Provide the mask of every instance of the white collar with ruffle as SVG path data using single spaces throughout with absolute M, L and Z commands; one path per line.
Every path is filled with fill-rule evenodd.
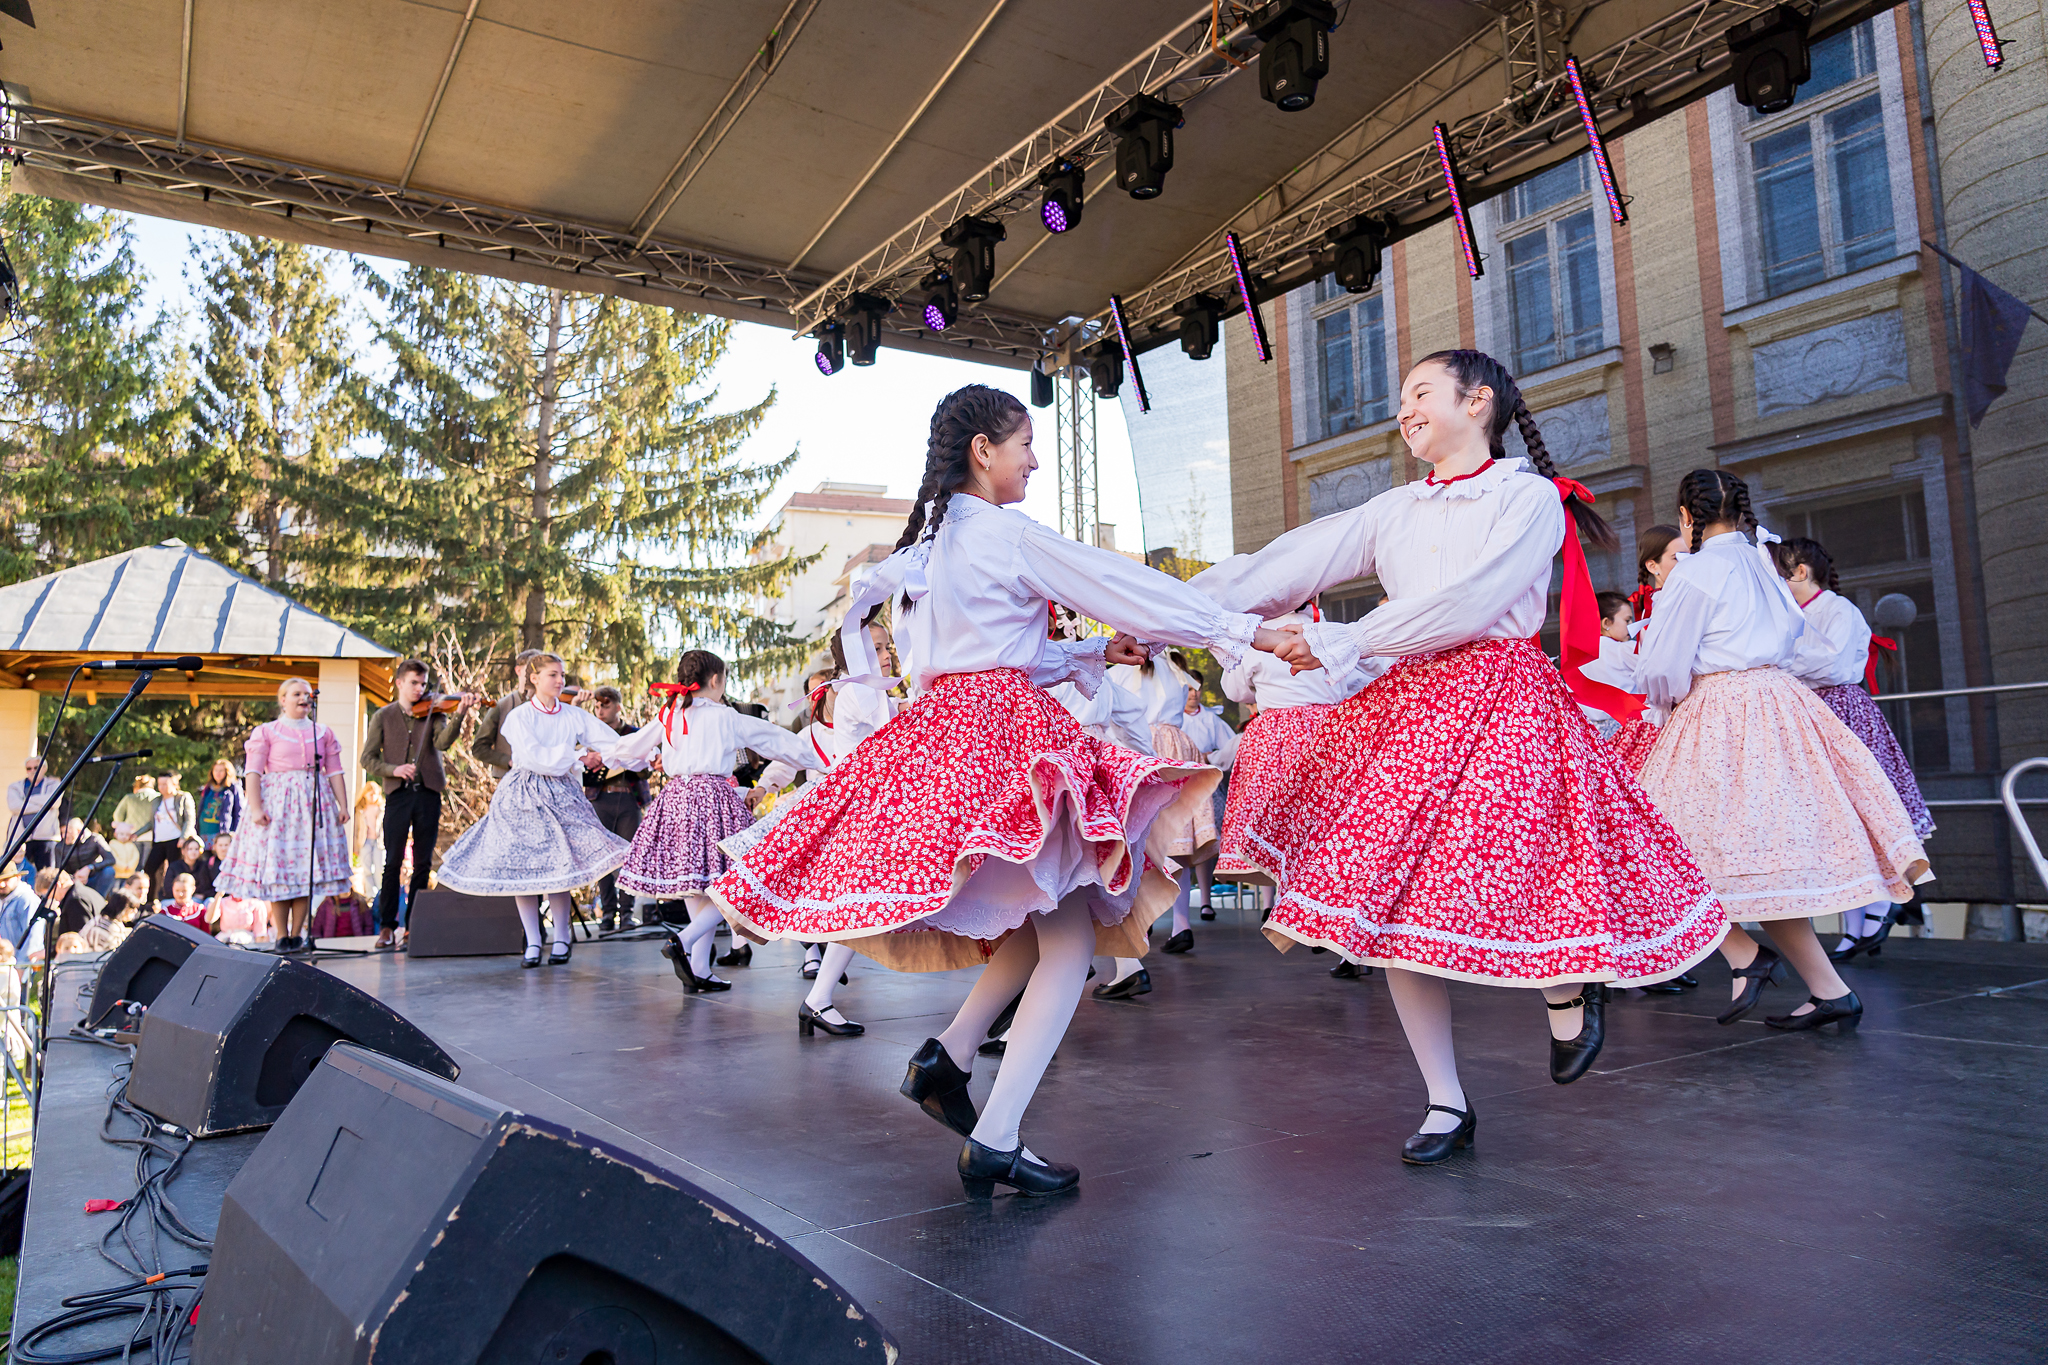
M 1450 499 L 1467 499 L 1481 497 L 1500 488 L 1512 477 L 1529 469 L 1528 461 L 1519 457 L 1495 458 L 1490 466 L 1473 475 L 1447 482 L 1433 483 L 1426 478 L 1413 480 L 1401 486 L 1419 500 L 1441 496 Z

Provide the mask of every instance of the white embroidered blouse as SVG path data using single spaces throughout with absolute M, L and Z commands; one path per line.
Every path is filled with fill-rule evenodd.
M 1832 591 L 1824 590 L 1805 604 L 1803 614 L 1805 627 L 1788 668 L 1796 677 L 1813 689 L 1864 681 L 1873 631 L 1856 604 Z
M 1699 552 L 1681 555 L 1656 599 L 1656 609 L 1641 632 L 1634 667 L 1635 687 L 1652 707 L 1665 714 L 1688 694 L 1695 676 L 1790 664 L 1806 623 L 1786 583 L 1768 563 L 1768 554 L 1739 532 L 1729 531 L 1705 539 Z
M 673 711 L 667 730 L 660 717 L 616 740 L 615 745 L 600 751 L 613 766 L 644 766 L 658 748 L 661 753 L 664 773 L 673 778 L 694 775 L 731 775 L 742 749 L 750 749 L 766 760 L 781 759 L 801 768 L 810 751 L 797 734 L 765 720 L 736 711 L 722 702 L 699 701 Z

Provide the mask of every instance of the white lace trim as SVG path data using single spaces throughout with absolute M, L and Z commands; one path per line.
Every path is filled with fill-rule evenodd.
M 1220 622 L 1220 633 L 1212 637 L 1208 646 L 1209 652 L 1217 658 L 1226 671 L 1236 668 L 1244 655 L 1250 651 L 1253 636 L 1263 623 L 1257 615 L 1229 613 L 1223 616 Z
M 1401 486 L 1414 497 L 1424 499 L 1440 496 L 1452 499 L 1472 499 L 1495 491 L 1514 475 L 1531 470 L 1528 462 L 1520 457 L 1496 458 L 1491 466 L 1472 476 L 1452 481 L 1433 483 L 1426 478 L 1413 480 Z

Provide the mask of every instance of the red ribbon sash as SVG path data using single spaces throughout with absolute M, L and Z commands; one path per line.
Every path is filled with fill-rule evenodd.
M 1584 677 L 1583 665 L 1599 658 L 1600 629 L 1597 598 L 1591 584 L 1588 564 L 1574 524 L 1568 515 L 1562 547 L 1565 563 L 1560 606 L 1560 668 L 1567 687 L 1575 700 L 1623 721 L 1639 718 L 1644 705 L 1644 698 Z M 1554 477 L 1561 501 L 1567 504 L 1575 497 L 1591 506 L 1595 497 L 1585 485 L 1564 477 Z
M 689 694 L 699 690 L 700 684 L 689 684 L 660 683 L 651 685 L 650 692 L 667 697 L 657 716 L 663 725 L 666 739 L 672 746 L 674 739 L 673 723 L 678 710 L 679 702 Z M 684 707 L 683 732 L 686 737 L 689 732 L 686 711 Z
M 1873 634 L 1868 651 L 1864 679 L 1865 688 L 1873 697 L 1878 693 L 1877 670 L 1880 650 L 1896 654 L 1899 649 L 1898 643 L 1893 638 L 1877 636 Z

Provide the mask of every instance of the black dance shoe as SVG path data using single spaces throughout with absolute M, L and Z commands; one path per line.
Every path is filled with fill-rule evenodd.
M 1169 954 L 1183 954 L 1191 951 L 1194 941 L 1191 929 L 1184 929 L 1171 936 L 1162 947 L 1162 952 Z
M 1582 1026 L 1578 1036 L 1568 1040 L 1551 1039 L 1550 1076 L 1559 1085 L 1569 1084 L 1583 1076 L 1597 1057 L 1604 1043 L 1604 1014 L 1605 992 L 1599 983 L 1585 983 L 1578 998 L 1554 1005 L 1546 1001 L 1548 1010 L 1559 1011 L 1583 1005 Z
M 965 1194 L 973 1199 L 991 1199 L 996 1184 L 1005 1184 L 1025 1196 L 1043 1196 L 1065 1193 L 1078 1188 L 1079 1170 L 1071 1165 L 1033 1161 L 1024 1156 L 1022 1144 L 1014 1151 L 998 1152 L 968 1137 L 957 1163 Z
M 977 1049 L 977 1055 L 1000 1058 L 1007 1054 L 1007 1040 L 999 1037 L 986 1040 Z
M 800 1036 L 811 1037 L 816 1029 L 823 1029 L 828 1035 L 845 1037 L 860 1036 L 865 1032 L 865 1025 L 842 1018 L 842 1022 L 835 1023 L 825 1017 L 825 1012 L 812 1009 L 806 1002 L 799 1002 L 798 1025 Z
M 280 953 L 291 953 L 301 951 L 305 945 L 304 939 L 299 936 L 287 936 L 280 939 L 276 946 L 276 951 Z
M 1762 990 L 1770 981 L 1781 960 L 1779 954 L 1770 946 L 1759 942 L 1757 955 L 1747 967 L 1732 969 L 1732 976 L 1744 980 L 1748 983 L 1727 1009 L 1717 1016 L 1717 1022 L 1723 1025 L 1730 1025 L 1742 1018 L 1757 1004 Z
M 521 965 L 523 969 L 534 969 L 540 967 L 542 960 L 542 949 L 540 945 L 535 944 L 526 946 L 523 953 Z
M 573 948 L 573 942 L 556 942 L 551 945 L 550 954 L 548 960 L 550 966 L 564 965 L 570 961 Z
M 1877 928 L 1870 933 L 1856 938 L 1846 947 L 1828 952 L 1829 960 L 1834 963 L 1846 963 L 1862 953 L 1874 958 L 1881 954 L 1883 944 L 1896 924 L 1901 906 L 1893 905 L 1888 910 Z
M 806 959 L 801 966 L 801 976 L 807 980 L 815 979 L 821 969 L 821 962 L 817 959 Z
M 1199 918 L 1204 921 L 1214 921 L 1216 917 L 1214 908 L 1204 907 L 1199 912 Z
M 1152 989 L 1148 970 L 1142 968 L 1122 980 L 1095 987 L 1092 994 L 1095 999 L 1122 1000 L 1149 993 Z
M 1467 1098 L 1467 1109 L 1461 1110 L 1442 1105 L 1432 1104 L 1425 1109 L 1425 1119 L 1430 1111 L 1439 1111 L 1459 1117 L 1460 1123 L 1455 1129 L 1444 1133 L 1416 1133 L 1406 1140 L 1400 1157 L 1405 1163 L 1423 1165 L 1444 1162 L 1455 1150 L 1472 1147 L 1476 1131 L 1476 1109 Z
M 1329 975 L 1337 979 L 1356 979 L 1373 974 L 1373 968 L 1369 965 L 1364 965 L 1353 962 L 1345 961 L 1330 969 Z
M 1860 1022 L 1863 1010 L 1860 1001 L 1853 991 L 1831 1001 L 1810 996 L 1810 1003 L 1816 1007 L 1807 1013 L 1768 1017 L 1764 1020 L 1768 1027 L 1784 1031 L 1806 1031 L 1837 1023 L 1840 1032 L 1846 1033 L 1856 1028 Z
M 1008 1032 L 1023 998 L 1021 990 L 992 1021 L 985 1034 L 985 1038 L 996 1039 Z M 1092 976 L 1093 970 L 1091 965 L 1090 971 Z
M 1665 996 L 1682 994 L 1686 988 L 1675 979 L 1668 979 L 1646 984 L 1639 987 L 1645 994 Z
M 670 959 L 676 975 L 688 994 L 731 990 L 731 984 L 708 977 L 698 977 L 690 966 L 687 953 L 672 936 L 670 941 L 662 945 L 661 954 Z
M 742 943 L 715 959 L 715 965 L 726 967 L 745 967 L 751 965 L 752 951 L 751 944 Z
M 967 1088 L 971 1074 L 957 1067 L 937 1038 L 930 1038 L 909 1061 L 906 1077 L 900 1088 L 900 1093 L 917 1104 L 932 1118 L 964 1137 L 970 1137 L 979 1117 Z

